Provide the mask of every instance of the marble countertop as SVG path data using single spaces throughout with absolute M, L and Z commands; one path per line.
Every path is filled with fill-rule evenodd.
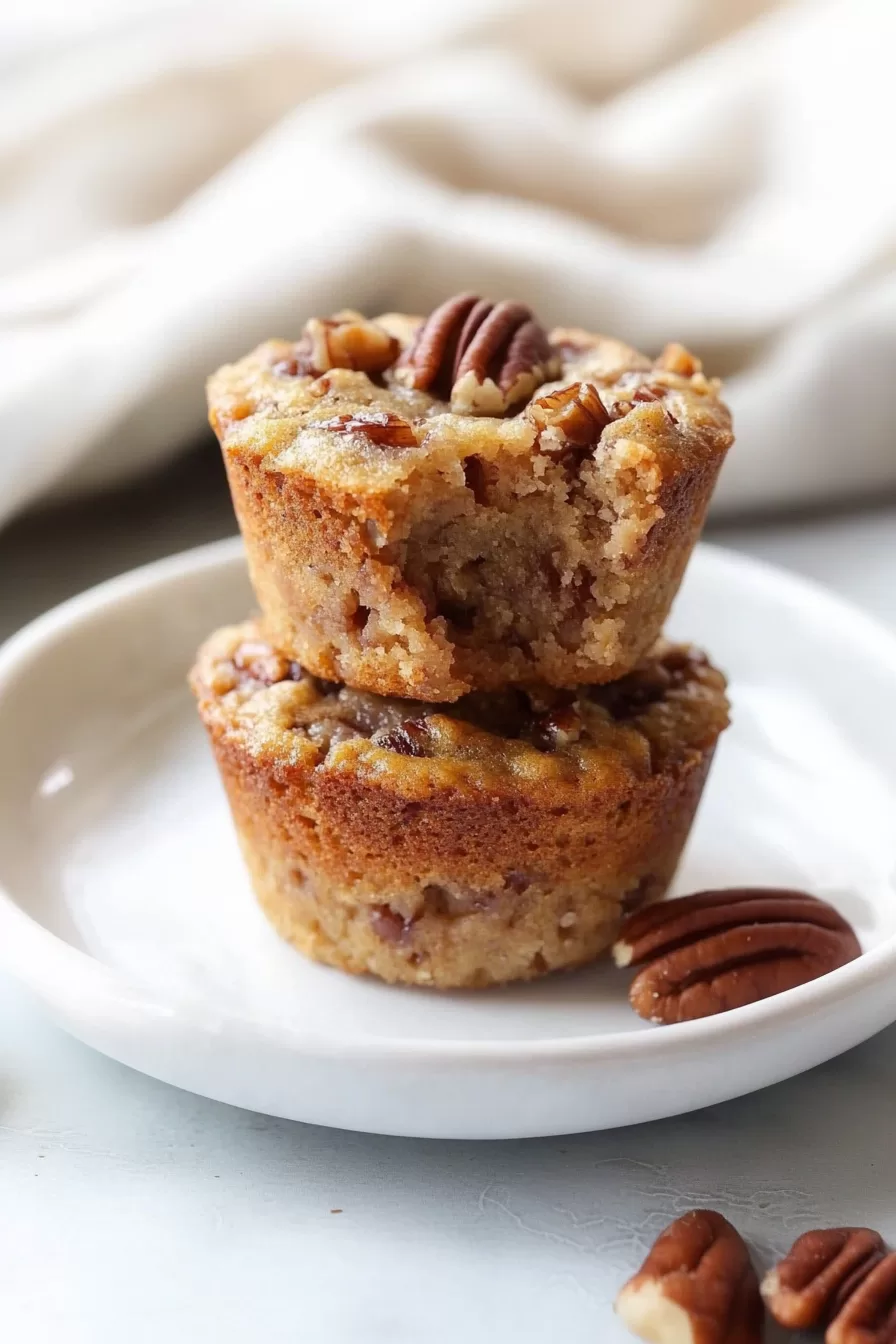
M 28 1344 L 238 1344 L 387 1344 L 546 1344 L 614 1344 L 629 1337 L 612 1319 L 611 1298 L 660 1228 L 688 1206 L 710 1205 L 733 1217 L 765 1262 L 810 1225 L 868 1222 L 896 1241 L 896 1027 L 822 1068 L 756 1095 L 685 1117 L 619 1131 L 540 1141 L 482 1144 L 371 1137 L 267 1119 L 180 1092 L 96 1055 L 50 1026 L 13 983 L 0 981 L 0 1278 L 4 1338 Z M 82 587 L 148 559 L 230 532 L 234 528 L 219 473 L 197 459 L 163 485 L 15 525 L 0 537 L 0 636 Z M 896 626 L 896 502 L 859 513 L 712 529 L 713 539 L 819 579 Z

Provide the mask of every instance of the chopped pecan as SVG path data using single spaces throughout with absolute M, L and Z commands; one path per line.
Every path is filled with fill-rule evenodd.
M 426 718 L 407 718 L 396 727 L 390 730 L 375 732 L 371 738 L 372 744 L 402 755 L 420 757 L 428 755 L 429 733 Z
M 440 305 L 422 325 L 395 377 L 403 385 L 432 392 L 451 403 L 452 410 L 469 414 L 502 415 L 529 398 L 536 388 L 559 371 L 559 357 L 551 348 L 546 333 L 526 306 L 508 300 L 495 304 L 474 294 L 460 294 Z
M 896 1253 L 890 1253 L 878 1261 L 855 1285 L 825 1334 L 825 1344 L 892 1344 L 896 1337 Z
M 417 440 L 412 427 L 400 417 L 390 412 L 369 411 L 342 414 L 324 421 L 318 422 L 308 427 L 325 429 L 344 435 L 360 434 L 378 447 L 398 450 L 417 446 Z
M 378 324 L 353 311 L 345 311 L 327 319 L 312 318 L 306 323 L 301 337 L 292 347 L 291 353 L 277 360 L 272 366 L 273 372 L 281 376 L 308 376 L 319 377 L 331 369 L 338 368 L 377 374 L 382 372 L 396 360 L 400 352 L 399 341 Z
M 860 955 L 860 946 L 852 927 L 831 905 L 802 892 L 758 888 L 709 891 L 652 906 L 626 920 L 612 951 L 618 966 L 643 965 L 630 987 L 630 1003 L 643 1018 L 659 1023 L 681 1022 L 712 1015 L 769 997 L 824 975 Z
M 668 343 L 655 363 L 656 368 L 676 374 L 685 378 L 691 378 L 702 370 L 702 362 L 682 345 L 678 343 Z
M 540 431 L 549 428 L 558 430 L 566 443 L 579 447 L 594 446 L 599 440 L 603 430 L 611 421 L 611 416 L 605 408 L 595 385 L 587 382 L 579 382 L 567 387 L 558 389 L 535 400 L 527 407 L 526 414 Z
M 631 400 L 636 403 L 648 403 L 660 400 L 666 396 L 670 389 L 661 384 L 648 382 L 640 384 L 631 394 Z
M 829 1324 L 851 1295 L 855 1288 L 883 1258 L 885 1251 L 883 1240 L 877 1232 L 867 1228 L 846 1228 L 811 1230 L 798 1238 L 787 1255 L 763 1279 L 761 1290 L 770 1314 L 781 1325 L 794 1330 L 802 1330 Z
M 584 729 L 584 722 L 575 709 L 570 707 L 558 707 L 540 716 L 534 721 L 529 735 L 533 744 L 538 750 L 547 752 L 574 743 L 579 740 Z
M 641 1338 L 659 1344 L 760 1344 L 762 1337 L 762 1304 L 757 1279 L 746 1245 L 736 1230 L 716 1211 L 694 1210 L 677 1219 L 658 1238 L 639 1272 L 623 1287 L 616 1300 L 616 1311 L 626 1326 Z
M 397 359 L 400 349 L 399 342 L 383 328 L 359 314 L 346 311 L 328 319 L 313 318 L 306 323 L 301 343 L 308 349 L 312 369 L 321 374 L 332 368 L 341 368 L 375 374 L 382 372 Z

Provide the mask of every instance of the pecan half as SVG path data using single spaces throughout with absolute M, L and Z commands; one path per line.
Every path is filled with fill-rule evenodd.
M 412 427 L 398 416 L 390 412 L 371 412 L 343 414 L 311 425 L 308 428 L 319 428 L 346 435 L 360 434 L 379 448 L 403 449 L 417 446 L 417 440 Z
M 450 402 L 454 412 L 501 416 L 530 397 L 539 385 L 559 372 L 559 356 L 552 349 L 545 332 L 526 306 L 508 300 L 496 304 L 466 292 L 443 303 L 424 321 L 402 364 L 396 369 L 396 380 L 405 386 L 428 391 Z
M 761 1293 L 774 1320 L 790 1329 L 801 1330 L 829 1324 L 857 1286 L 884 1257 L 885 1249 L 881 1236 L 871 1229 L 847 1227 L 809 1231 L 798 1238 L 787 1255 L 767 1273 L 761 1284 Z
M 722 1012 L 771 996 L 824 975 L 861 955 L 861 949 L 852 927 L 832 906 L 803 892 L 760 888 L 709 891 L 655 905 L 632 916 L 623 926 L 612 952 L 617 966 L 644 965 L 630 987 L 630 1002 L 638 1015 L 657 1023 L 684 1022 Z
M 597 389 L 592 383 L 580 382 L 549 393 L 535 400 L 527 407 L 526 414 L 540 431 L 549 428 L 558 430 L 566 443 L 579 447 L 596 446 L 604 429 L 611 421 L 611 416 L 604 406 Z
M 846 1302 L 826 1331 L 824 1344 L 892 1344 L 896 1339 L 896 1253 L 890 1253 L 878 1261 L 852 1290 Z
M 616 1301 L 616 1311 L 626 1326 L 641 1338 L 659 1344 L 760 1344 L 762 1337 L 762 1303 L 756 1274 L 743 1239 L 727 1220 L 715 1211 L 693 1210 L 674 1222 L 658 1238 L 639 1272 L 621 1289 Z
M 475 294 L 463 293 L 453 297 L 437 307 L 421 325 L 404 358 L 395 371 L 395 380 L 407 387 L 428 391 L 446 400 L 450 399 L 461 336 L 471 313 L 480 301 Z

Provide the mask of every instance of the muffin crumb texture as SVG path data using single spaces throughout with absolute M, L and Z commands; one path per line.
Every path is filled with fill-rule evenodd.
M 540 683 L 562 688 L 613 681 L 631 670 L 657 638 L 700 529 L 717 474 L 731 439 L 730 416 L 696 358 L 672 345 L 654 362 L 616 341 L 571 328 L 543 333 L 522 305 L 494 305 L 463 294 L 425 321 L 391 313 L 371 322 L 352 312 L 309 323 L 299 342 L 269 341 L 237 364 L 221 369 L 209 382 L 210 419 L 220 439 L 262 615 L 263 636 L 316 675 L 383 695 L 449 703 L 471 692 Z

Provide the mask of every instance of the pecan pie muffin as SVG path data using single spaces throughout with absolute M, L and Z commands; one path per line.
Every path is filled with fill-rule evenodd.
M 566 692 L 546 688 L 470 694 L 454 703 L 435 706 L 387 698 L 318 679 L 266 644 L 256 623 L 219 630 L 201 649 L 191 680 L 230 801 L 239 839 L 260 904 L 278 931 L 306 955 L 353 973 L 371 973 L 388 981 L 442 987 L 475 987 L 527 978 L 588 962 L 612 943 L 623 914 L 664 894 L 690 828 L 718 736 L 728 723 L 724 679 L 697 650 L 661 643 L 633 672 L 615 684 Z
M 672 345 L 654 362 L 617 341 L 575 329 L 542 330 L 527 307 L 460 294 L 423 320 L 392 313 L 370 322 L 354 312 L 308 323 L 299 341 L 270 340 L 237 364 L 220 369 L 209 382 L 210 420 L 220 440 L 267 639 L 316 674 L 381 694 L 448 703 L 470 691 L 540 683 L 566 687 L 612 681 L 629 671 L 657 638 L 702 525 L 708 501 L 732 435 L 729 413 L 695 357 Z

